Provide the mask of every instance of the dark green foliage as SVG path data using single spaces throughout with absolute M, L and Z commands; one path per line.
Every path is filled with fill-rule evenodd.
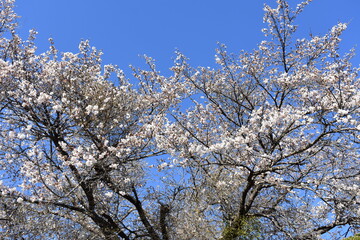
M 360 240 L 360 233 L 358 234 L 357 234 L 353 236 L 343 239 L 344 240 Z
M 240 216 L 226 226 L 223 232 L 221 240 L 252 240 L 259 239 L 260 233 L 260 224 L 259 220 L 255 217 L 249 216 Z

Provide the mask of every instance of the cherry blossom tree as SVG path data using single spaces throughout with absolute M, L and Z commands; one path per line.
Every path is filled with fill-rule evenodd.
M 78 53 L 59 53 L 51 38 L 49 51 L 37 55 L 35 43 L 36 32 L 31 30 L 26 41 L 17 34 L 17 16 L 13 11 L 14 0 L 0 0 L 0 232 L 5 239 L 202 239 L 316 239 L 323 237 L 339 240 L 347 230 L 357 232 L 360 226 L 360 171 L 359 164 L 360 96 L 358 74 L 359 69 L 351 65 L 352 51 L 345 55 L 339 53 L 340 35 L 346 28 L 346 24 L 339 23 L 323 36 L 311 36 L 307 39 L 295 40 L 296 27 L 294 21 L 310 1 L 300 2 L 293 11 L 285 0 L 278 0 L 275 8 L 265 5 L 264 21 L 269 25 L 263 31 L 266 38 L 254 52 L 244 52 L 238 56 L 227 54 L 225 45 L 219 45 L 216 56 L 217 68 L 192 68 L 183 54 L 178 53 L 170 77 L 161 76 L 151 58 L 146 57 L 148 69 L 133 69 L 136 81 L 132 84 L 116 66 L 101 64 L 101 53 L 85 41 L 80 43 Z
M 348 25 L 341 23 L 331 28 L 328 34 L 295 40 L 297 27 L 294 22 L 296 18 L 311 1 L 304 1 L 292 9 L 286 1 L 278 0 L 275 8 L 265 5 L 264 21 L 268 27 L 262 30 L 266 37 L 253 52 L 243 52 L 238 56 L 227 53 L 225 45 L 220 45 L 215 58 L 219 66 L 213 69 L 205 67 L 191 68 L 184 56 L 178 53 L 178 61 L 173 70 L 180 75 L 178 85 L 186 91 L 181 97 L 189 106 L 185 112 L 182 108 L 172 111 L 163 137 L 159 137 L 159 141 L 175 158 L 174 162 L 178 167 L 186 170 L 189 176 L 189 194 L 192 204 L 186 218 L 193 222 L 193 226 L 206 225 L 205 230 L 224 222 L 223 239 L 237 239 L 236 232 L 244 226 L 243 219 L 256 219 L 262 225 L 259 239 L 316 239 L 323 237 L 338 239 L 348 230 L 360 229 L 360 185 L 359 104 L 360 98 L 358 68 L 351 66 L 352 52 L 342 55 L 339 51 L 340 36 Z M 194 239 L 201 239 L 203 232 Z
M 13 239 L 144 239 L 168 239 L 167 226 L 168 205 L 155 188 L 148 184 L 150 168 L 145 160 L 163 154 L 163 150 L 158 150 L 153 143 L 153 137 L 171 101 L 167 101 L 165 96 L 151 91 L 153 87 L 151 81 L 153 71 L 143 71 L 137 76 L 143 78 L 141 87 L 133 87 L 124 76 L 122 72 L 114 66 L 108 65 L 101 67 L 101 53 L 90 46 L 88 41 L 80 42 L 79 53 L 65 53 L 59 54 L 51 40 L 50 50 L 43 54 L 37 55 L 34 40 L 36 32 L 31 30 L 27 40 L 22 40 L 16 33 L 16 16 L 12 9 L 14 0 L 2 0 L 1 5 L 1 33 L 0 64 L 1 68 L 0 163 L 0 215 L 2 237 Z

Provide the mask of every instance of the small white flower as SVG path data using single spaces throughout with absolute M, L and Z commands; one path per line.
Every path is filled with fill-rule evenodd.
M 16 134 L 14 131 L 10 131 L 8 134 L 9 138 L 11 139 L 15 138 Z
M 85 164 L 90 167 L 91 166 L 96 162 L 96 160 L 92 155 L 88 155 L 83 157 L 86 159 L 86 163 Z
M 116 169 L 118 168 L 118 164 L 112 164 L 111 163 L 110 168 L 115 169 Z
M 26 129 L 24 130 L 29 131 L 31 130 L 33 126 L 30 124 L 26 127 Z
M 58 104 L 56 105 L 54 105 L 53 108 L 55 111 L 60 111 L 62 108 L 62 106 Z
M 215 62 L 217 63 L 221 63 L 221 59 L 217 56 L 215 56 Z
M 20 140 L 25 139 L 26 135 L 23 133 L 18 133 L 18 137 Z
M 163 170 L 164 168 L 168 166 L 168 164 L 164 162 L 165 163 L 160 164 L 158 167 L 159 170 Z
M 51 98 L 52 97 L 47 94 L 42 92 L 37 99 L 38 104 L 42 104 L 42 103 L 46 102 L 51 99 Z
M 105 196 L 110 198 L 111 197 L 113 196 L 113 192 L 107 192 L 106 191 Z
M 338 109 L 338 113 L 341 115 L 346 115 L 350 112 L 348 110 L 340 109 Z
M 86 114 L 88 114 L 88 115 L 92 113 L 92 114 L 97 115 L 99 112 L 99 107 L 96 105 L 89 105 L 84 109 L 86 110 Z

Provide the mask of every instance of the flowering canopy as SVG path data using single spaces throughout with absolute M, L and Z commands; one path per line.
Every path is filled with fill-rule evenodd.
M 115 65 L 101 65 L 101 53 L 84 41 L 79 44 L 79 53 L 59 53 L 52 41 L 48 53 L 36 54 L 35 31 L 31 31 L 27 40 L 21 39 L 16 32 L 16 14 L 12 11 L 14 0 L 1 0 L 0 39 L 0 230 L 6 238 L 89 239 L 316 239 L 323 235 L 336 240 L 344 234 L 343 226 L 355 232 L 360 226 L 360 144 L 360 82 L 357 75 L 359 70 L 351 65 L 352 51 L 342 57 L 338 50 L 341 34 L 346 28 L 346 24 L 339 23 L 323 36 L 312 36 L 308 39 L 292 39 L 297 27 L 293 24 L 297 16 L 310 1 L 303 1 L 293 11 L 285 0 L 278 0 L 275 8 L 265 5 L 264 21 L 269 25 L 263 31 L 266 37 L 252 53 L 243 52 L 238 56 L 227 54 L 225 46 L 220 45 L 215 58 L 219 68 L 190 67 L 185 56 L 178 52 L 170 77 L 160 76 L 151 57 L 146 59 L 150 70 L 133 70 L 139 85 L 132 85 Z

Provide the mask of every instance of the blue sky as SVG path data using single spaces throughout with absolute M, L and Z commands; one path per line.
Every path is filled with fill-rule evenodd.
M 88 0 L 63 0 L 59 1 L 39 0 L 17 0 L 16 12 L 22 17 L 19 21 L 21 34 L 25 35 L 29 29 L 34 28 L 39 32 L 37 41 L 40 53 L 48 48 L 47 38 L 52 37 L 60 51 L 77 51 L 78 42 L 83 39 L 89 39 L 91 44 L 104 52 L 104 63 L 111 63 L 116 64 L 129 73 L 128 65 L 142 66 L 143 62 L 139 55 L 146 54 L 156 59 L 159 70 L 166 71 L 171 66 L 175 48 L 179 50 L 189 57 L 193 66 L 214 66 L 214 51 L 217 41 L 227 44 L 230 51 L 236 53 L 243 49 L 248 50 L 254 49 L 263 38 L 260 29 L 264 27 L 262 20 L 264 0 L 183 0 L 179 1 L 167 0 L 106 0 L 102 1 Z M 342 45 L 344 50 L 354 47 L 360 43 L 360 0 L 314 0 L 306 9 L 297 21 L 305 38 L 310 32 L 314 34 L 323 34 L 339 21 L 351 23 L 343 37 L 344 41 Z M 353 60 L 357 66 L 360 62 L 360 56 Z M 295 4 L 300 2 L 296 0 L 289 0 Z M 274 4 L 275 0 L 267 0 Z

